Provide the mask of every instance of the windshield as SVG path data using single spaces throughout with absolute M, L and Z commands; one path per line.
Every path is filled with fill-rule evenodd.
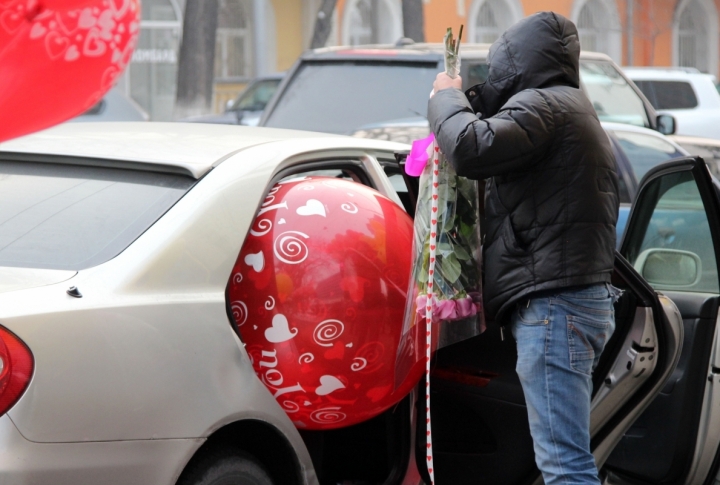
M 684 156 L 682 152 L 678 151 L 674 145 L 659 137 L 647 134 L 623 131 L 614 131 L 615 134 L 622 149 L 629 161 L 632 167 L 638 182 L 652 168 L 665 161 Z
M 72 270 L 80 270 L 100 264 L 116 256 L 146 230 L 188 190 L 194 182 L 191 178 L 178 175 L 58 164 L 10 162 L 0 162 L 0 266 Z
M 231 109 L 235 111 L 243 110 L 248 111 L 262 111 L 274 95 L 281 80 L 279 79 L 270 79 L 255 82 L 240 96 Z
M 601 121 L 617 122 L 650 127 L 643 102 L 636 92 L 620 74 L 616 68 L 609 62 L 597 61 L 581 61 L 580 66 L 581 81 Z
M 365 125 L 417 116 L 426 117 L 428 100 L 434 79 L 439 69 L 436 63 L 398 64 L 348 61 L 344 62 L 319 62 L 308 63 L 300 67 L 265 122 L 265 126 L 306 130 L 342 134 L 350 133 Z

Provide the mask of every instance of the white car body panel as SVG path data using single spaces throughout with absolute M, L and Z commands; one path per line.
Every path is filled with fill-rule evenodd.
M 107 485 L 141 484 L 168 485 L 175 483 L 182 470 L 182 466 L 203 443 L 203 439 L 117 441 L 77 443 L 37 443 L 27 440 L 20 434 L 7 416 L 1 416 L 0 421 L 0 477 L 3 485 L 49 484 L 58 485 L 100 484 Z
M 122 160 L 143 154 L 142 146 L 153 146 L 152 162 L 185 167 L 194 174 L 208 173 L 162 217 L 116 258 L 52 285 L 18 284 L 0 295 L 0 323 L 24 341 L 35 356 L 35 371 L 28 389 L 7 415 L 24 439 L 36 443 L 56 443 L 189 440 L 194 444 L 174 447 L 175 459 L 185 464 L 197 439 L 207 437 L 223 425 L 244 419 L 263 420 L 278 429 L 291 444 L 304 471 L 306 483 L 316 483 L 311 461 L 299 434 L 274 398 L 257 378 L 243 346 L 231 326 L 226 312 L 225 287 L 257 208 L 278 171 L 315 158 L 346 157 L 361 161 L 379 191 L 401 204 L 374 155 L 392 156 L 393 150 L 409 148 L 401 144 L 273 130 L 216 126 L 206 132 L 229 130 L 219 143 L 229 155 L 217 151 L 193 161 L 190 155 L 213 143 L 213 136 L 197 135 L 192 143 L 198 144 L 177 160 L 173 157 L 186 148 L 172 143 L 193 132 L 203 132 L 203 125 L 168 124 L 150 129 L 151 123 L 119 125 L 103 136 L 105 125 L 74 124 L 0 145 L 0 151 L 53 153 L 97 157 L 108 152 Z M 255 133 L 273 132 L 276 142 L 259 135 L 253 147 L 240 135 L 232 146 L 231 133 Z M 77 136 L 99 140 L 91 148 L 69 142 Z M 133 479 L 127 478 L 116 483 L 168 483 L 150 478 Z M 22 270 L 0 268 L 0 283 Z M 69 286 L 76 286 L 83 296 L 75 299 L 65 292 Z M 138 142 L 134 148 L 120 142 L 125 136 Z M 148 467 L 157 458 L 148 452 L 144 467 Z M 111 483 L 101 478 L 93 483 Z M 37 480 L 37 484 L 58 482 Z

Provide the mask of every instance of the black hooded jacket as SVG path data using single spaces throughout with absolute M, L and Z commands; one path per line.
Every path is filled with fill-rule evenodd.
M 491 46 L 488 57 L 489 75 L 486 82 L 470 89 L 466 95 L 456 89 L 446 89 L 436 93 L 429 103 L 429 122 L 443 153 L 449 158 L 459 175 L 474 179 L 488 179 L 485 196 L 486 221 L 484 246 L 484 302 L 486 313 L 502 324 L 506 323 L 514 304 L 536 292 L 609 282 L 613 268 L 619 198 L 614 156 L 608 139 L 589 100 L 580 88 L 579 71 L 580 46 L 576 26 L 556 13 L 542 12 L 525 18 L 510 28 Z

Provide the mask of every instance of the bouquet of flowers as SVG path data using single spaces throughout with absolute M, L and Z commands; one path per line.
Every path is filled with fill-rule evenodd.
M 420 176 L 418 199 L 414 223 L 413 257 L 414 263 L 410 287 L 412 297 L 408 299 L 405 318 L 405 329 L 411 327 L 425 318 L 428 299 L 432 297 L 432 322 L 456 322 L 451 326 L 438 329 L 436 341 L 439 347 L 479 334 L 484 328 L 482 305 L 481 249 L 478 207 L 478 182 L 457 175 L 450 161 L 441 153 L 433 135 L 415 142 L 406 162 L 406 171 L 411 175 Z M 445 58 L 446 71 L 451 77 L 458 76 L 460 65 L 458 52 L 461 33 L 456 44 L 449 28 L 445 38 L 446 53 Z
M 438 163 L 426 163 L 420 176 L 419 192 L 414 224 L 413 256 L 414 260 L 411 288 L 414 299 L 409 301 L 409 306 L 414 306 L 418 318 L 422 319 L 427 305 L 428 295 L 432 292 L 433 304 L 433 322 L 462 320 L 471 317 L 482 323 L 482 307 L 481 298 L 482 280 L 480 270 L 481 252 L 478 207 L 478 182 L 457 175 L 451 163 L 442 154 L 435 150 L 436 146 L 433 142 L 431 148 Z M 429 267 L 434 262 L 434 269 Z

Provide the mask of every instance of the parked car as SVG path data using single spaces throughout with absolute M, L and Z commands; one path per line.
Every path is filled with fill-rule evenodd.
M 208 123 L 223 124 L 231 124 L 251 126 L 256 126 L 266 106 L 274 95 L 284 75 L 283 73 L 276 74 L 259 77 L 253 80 L 242 92 L 236 100 L 229 101 L 226 110 L 221 114 L 214 114 L 189 117 L 181 121 Z
M 117 87 L 113 87 L 106 93 L 104 97 L 91 108 L 84 113 L 68 121 L 69 122 L 86 122 L 109 121 L 149 121 L 149 116 L 138 104 L 125 94 Z
M 671 114 L 676 120 L 676 133 L 680 135 L 704 137 L 720 139 L 720 94 L 717 89 L 715 76 L 708 74 L 704 74 L 692 68 L 624 68 L 625 73 L 643 92 L 648 99 L 659 112 Z
M 260 121 L 260 126 L 297 129 L 342 134 L 347 134 L 372 123 L 383 123 L 413 117 L 426 117 L 428 95 L 437 72 L 444 70 L 443 49 L 442 44 L 411 44 L 398 46 L 385 45 L 350 47 L 344 46 L 311 50 L 301 56 L 278 89 L 277 95 L 268 105 Z M 608 56 L 600 53 L 581 52 L 580 73 L 582 87 L 590 98 L 601 120 L 628 123 L 655 129 L 667 134 L 674 132 L 674 120 L 670 115 L 659 116 L 638 88 L 628 80 Z M 461 48 L 461 75 L 466 88 L 485 81 L 488 71 L 486 63 L 489 44 L 464 44 Z
M 0 388 L 0 470 L 4 484 L 201 484 L 240 469 L 255 476 L 253 481 L 235 477 L 231 483 L 269 485 L 363 483 L 416 485 L 426 476 L 424 406 L 416 399 L 424 384 L 386 412 L 359 425 L 328 431 L 298 431 L 254 372 L 225 293 L 232 270 L 256 215 L 277 183 L 322 171 L 372 188 L 396 204 L 402 204 L 388 178 L 401 172 L 394 153 L 408 145 L 371 140 L 257 128 L 170 123 L 68 124 L 0 144 L 0 353 L 5 385 Z M 615 308 L 617 326 L 595 373 L 591 423 L 592 448 L 603 475 L 618 483 L 703 483 L 717 475 L 720 435 L 712 430 L 718 403 L 717 326 L 720 293 L 717 266 L 720 236 L 720 198 L 701 159 L 684 158 L 649 170 L 641 184 L 622 247 L 616 258 L 613 283 L 625 291 Z M 539 483 L 521 386 L 515 373 L 516 345 L 491 323 L 486 333 L 437 351 L 431 382 L 437 483 Z M 675 233 L 685 223 L 693 230 Z

